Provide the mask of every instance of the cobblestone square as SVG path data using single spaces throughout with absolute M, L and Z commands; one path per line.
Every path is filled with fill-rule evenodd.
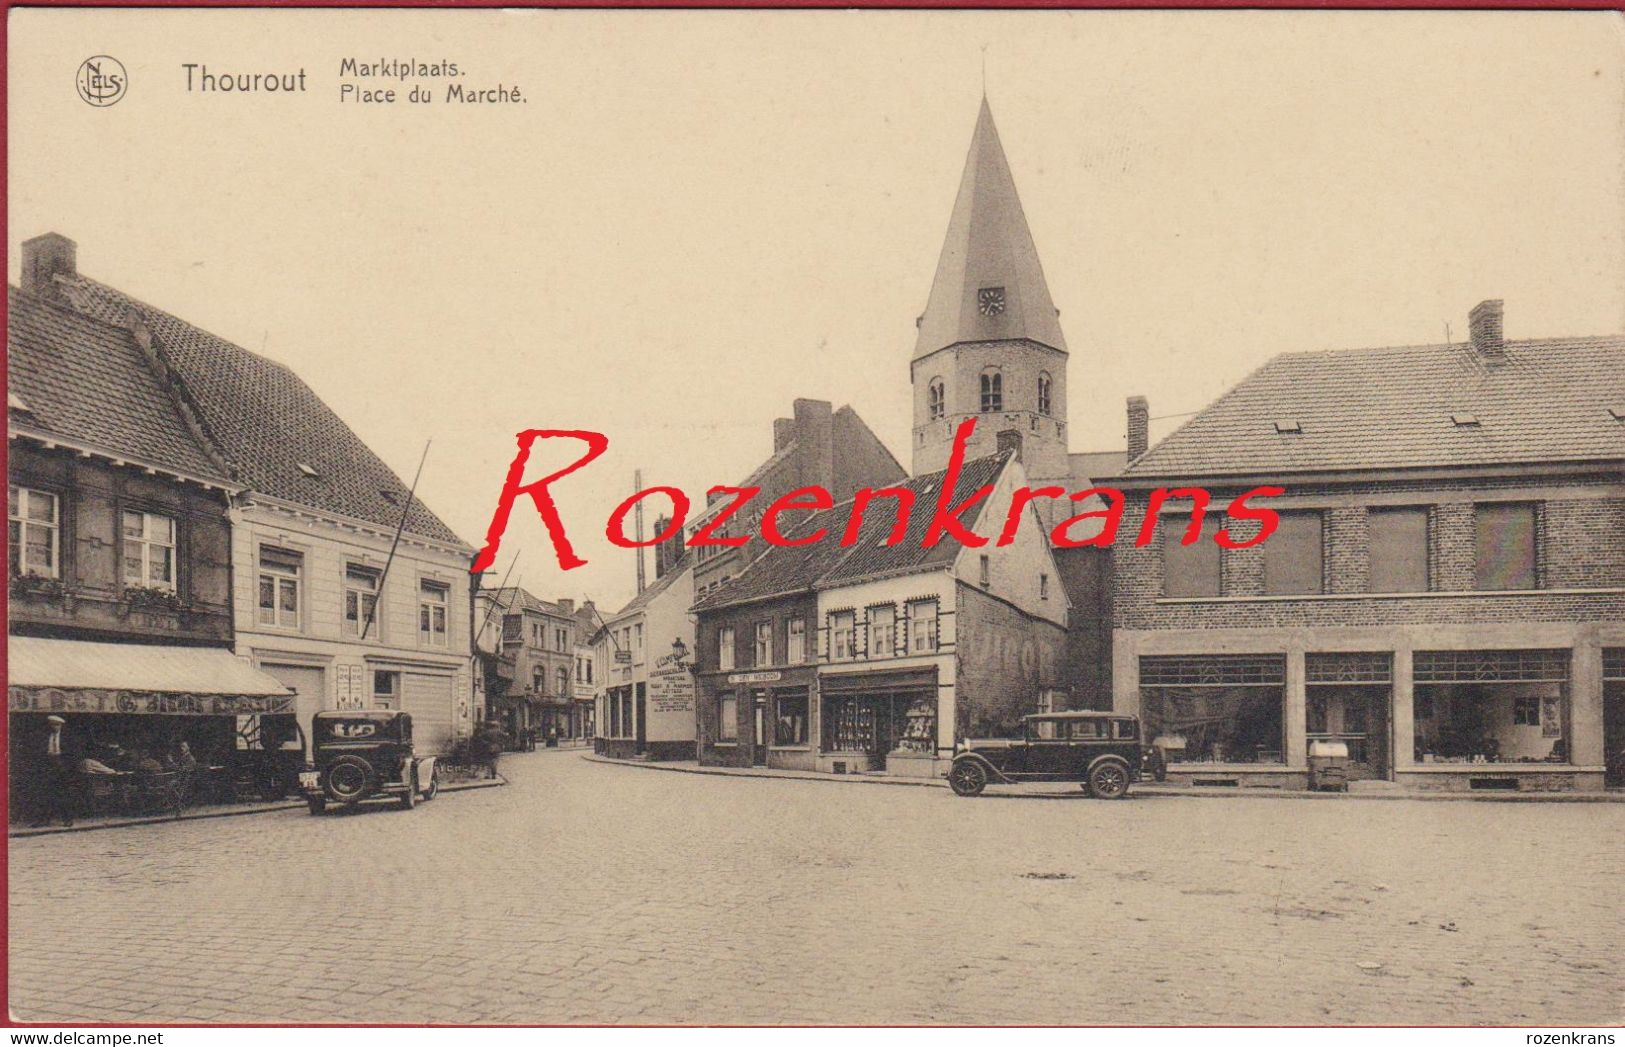
M 505 758 L 510 787 L 449 795 L 409 813 L 385 805 L 316 819 L 297 811 L 11 840 L 10 1001 L 16 1019 L 47 1022 L 935 1023 L 1289 1023 L 1614 1024 L 1625 1018 L 1624 805 L 1143 797 L 1109 804 L 1056 787 L 1009 790 L 966 801 L 942 789 L 693 776 L 588 762 L 577 753 L 553 751 Z

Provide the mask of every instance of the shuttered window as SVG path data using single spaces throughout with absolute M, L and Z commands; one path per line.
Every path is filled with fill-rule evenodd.
M 1480 590 L 1498 591 L 1536 588 L 1536 530 L 1534 505 L 1526 503 L 1489 503 L 1475 506 L 1476 545 L 1475 587 Z
M 1279 529 L 1263 543 L 1264 563 L 1264 588 L 1267 595 L 1291 595 L 1321 593 L 1323 574 L 1322 515 L 1317 512 L 1281 513 Z
M 1214 536 L 1222 525 L 1221 517 L 1209 515 L 1203 518 L 1199 540 L 1189 546 L 1180 543 L 1190 522 L 1185 517 L 1171 517 L 1163 521 L 1164 579 L 1164 595 L 1168 597 L 1215 597 L 1221 594 L 1221 550 L 1214 540 Z
M 1429 545 L 1428 509 L 1423 508 L 1373 509 L 1369 514 L 1370 591 L 1377 593 L 1399 593 L 1426 592 L 1429 587 L 1428 551 Z

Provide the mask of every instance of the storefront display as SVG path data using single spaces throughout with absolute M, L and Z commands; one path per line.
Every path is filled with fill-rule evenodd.
M 1167 751 L 1170 763 L 1284 764 L 1285 657 L 1275 656 L 1148 656 L 1141 659 L 1141 714 L 1147 734 Z
M 1416 652 L 1413 710 L 1415 725 L 1415 759 L 1423 764 L 1568 763 L 1567 735 L 1569 651 L 1532 651 Z

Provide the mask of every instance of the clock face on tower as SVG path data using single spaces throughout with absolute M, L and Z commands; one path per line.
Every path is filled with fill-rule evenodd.
M 1004 313 L 1006 306 L 1004 287 L 990 287 L 978 289 L 978 304 L 979 312 L 985 316 L 994 316 Z

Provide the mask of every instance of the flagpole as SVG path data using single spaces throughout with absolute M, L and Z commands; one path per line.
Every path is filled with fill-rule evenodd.
M 360 640 L 366 640 L 375 616 L 379 600 L 383 597 L 387 577 L 405 528 L 409 511 L 415 496 L 415 490 L 420 478 L 432 440 L 428 440 L 425 446 L 397 526 L 385 565 L 380 576 L 378 588 L 378 595 L 369 611 L 360 636 Z

